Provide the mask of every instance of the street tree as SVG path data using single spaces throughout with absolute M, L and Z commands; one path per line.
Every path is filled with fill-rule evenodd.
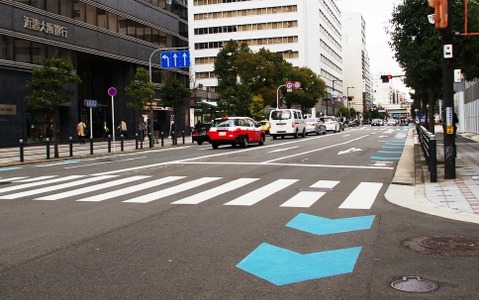
M 50 124 L 48 124 L 50 129 L 49 136 L 55 140 L 55 157 L 58 157 L 58 142 L 60 134 L 59 115 L 59 105 L 70 102 L 74 91 L 75 84 L 81 83 L 81 79 L 76 73 L 75 67 L 71 61 L 60 57 L 54 57 L 44 60 L 42 65 L 33 69 L 31 80 L 26 85 L 33 91 L 30 95 L 26 97 L 26 101 L 29 108 L 34 111 L 40 111 L 46 114 Z
M 324 95 L 326 88 L 325 82 L 315 73 L 309 67 L 302 67 L 300 68 L 293 68 L 287 76 L 289 81 L 293 82 L 298 81 L 301 83 L 301 89 L 297 90 L 293 88 L 293 91 L 288 93 L 284 87 L 282 89 L 286 104 L 289 109 L 295 105 L 299 106 L 303 113 L 306 113 L 308 109 L 313 108 Z
M 385 30 L 391 37 L 390 45 L 394 52 L 394 57 L 405 72 L 405 84 L 414 90 L 415 107 L 419 107 L 428 112 L 429 129 L 434 132 L 434 109 L 436 102 L 442 95 L 442 89 L 443 85 L 442 78 L 443 44 L 441 38 L 441 32 L 428 22 L 427 15 L 432 14 L 434 10 L 429 7 L 426 1 L 420 0 L 405 0 L 394 8 L 390 22 L 390 27 Z M 479 54 L 476 50 L 479 46 L 479 37 L 464 37 L 457 35 L 453 37 L 454 57 L 455 68 L 461 68 L 467 80 L 479 77 Z M 453 32 L 462 32 L 464 24 L 464 2 L 460 0 L 455 0 L 451 2 L 452 9 L 449 13 L 449 18 Z M 478 8 L 477 1 L 472 1 L 477 5 L 471 5 L 469 11 L 469 20 L 478 15 Z M 471 24 L 470 31 L 479 31 L 479 24 Z
M 149 74 L 145 68 L 139 67 L 136 71 L 134 78 L 129 85 L 125 87 L 125 94 L 131 98 L 126 101 L 126 106 L 131 109 L 136 110 L 139 118 L 140 118 L 142 110 L 148 107 L 150 115 L 150 132 L 153 132 L 153 100 L 155 93 L 154 86 L 152 82 L 150 82 Z
M 167 81 L 161 86 L 159 92 L 161 104 L 164 106 L 173 108 L 174 117 L 176 123 L 178 113 L 181 109 L 181 108 L 185 106 L 187 100 L 191 95 L 191 91 L 182 82 L 177 79 L 171 79 Z

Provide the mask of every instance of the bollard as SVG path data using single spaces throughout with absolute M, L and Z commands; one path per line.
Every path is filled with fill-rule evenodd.
M 108 153 L 111 153 L 111 141 L 112 143 L 111 135 L 108 135 Z
M 164 145 L 164 134 L 162 131 L 160 135 L 161 141 L 161 147 L 165 146 Z
M 20 162 L 24 162 L 24 143 L 23 139 L 21 139 L 19 140 L 20 146 Z
M 47 136 L 46 141 L 46 159 L 50 159 L 50 140 Z
M 185 143 L 185 132 L 183 129 L 182 134 L 182 142 L 184 146 Z
M 120 149 L 122 153 L 124 150 L 124 136 L 122 133 L 120 136 Z
M 94 139 L 90 138 L 90 154 L 93 155 L 93 140 Z
M 152 148 L 154 147 L 154 143 L 153 136 L 151 132 L 148 133 L 149 139 L 149 147 Z
M 139 136 L 137 132 L 135 135 L 135 149 L 138 150 L 139 148 Z M 142 147 L 141 148 L 142 150 Z
M 71 135 L 69 138 L 69 156 L 72 157 L 73 155 L 73 139 Z
M 172 145 L 176 145 L 176 135 L 175 131 L 172 131 L 171 133 Z

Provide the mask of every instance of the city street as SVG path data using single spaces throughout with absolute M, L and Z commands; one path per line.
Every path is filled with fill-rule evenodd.
M 437 236 L 462 236 L 479 239 L 477 224 L 455 221 L 421 213 L 389 203 L 384 196 L 395 173 L 408 132 L 408 126 L 381 127 L 363 126 L 325 135 L 272 140 L 269 136 L 263 146 L 253 144 L 246 148 L 222 146 L 215 150 L 207 143 L 98 157 L 47 162 L 0 169 L 0 299 L 478 299 L 478 256 L 461 256 L 425 253 L 411 247 L 412 240 Z M 407 276 L 416 276 L 436 282 L 441 288 L 428 293 L 414 293 L 397 290 L 390 284 Z

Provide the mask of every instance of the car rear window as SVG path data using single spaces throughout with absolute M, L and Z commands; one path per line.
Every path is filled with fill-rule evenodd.
M 279 110 L 277 111 L 272 111 L 271 114 L 271 119 L 274 120 L 286 120 L 291 119 L 291 112 L 287 110 Z

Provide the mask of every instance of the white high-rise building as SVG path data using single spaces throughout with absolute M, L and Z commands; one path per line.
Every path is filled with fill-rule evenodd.
M 262 48 L 268 49 L 272 52 L 282 53 L 284 58 L 295 66 L 300 67 L 305 66 L 310 68 L 326 82 L 329 95 L 334 92 L 341 95 L 345 88 L 342 83 L 343 78 L 342 54 L 341 13 L 334 0 L 313 0 L 309 1 L 291 0 L 277 1 L 264 0 L 188 0 L 189 34 L 190 57 L 191 63 L 190 73 L 194 88 L 199 86 L 215 92 L 218 82 L 213 72 L 216 56 L 226 42 L 232 39 L 241 42 L 246 42 L 252 51 L 257 51 Z
M 344 75 L 344 88 L 346 93 L 355 98 L 348 104 L 358 112 L 362 112 L 368 105 L 372 104 L 372 84 L 370 66 L 370 61 L 368 53 L 366 49 L 366 22 L 361 13 L 344 10 L 342 19 L 343 29 L 343 65 L 345 70 Z

